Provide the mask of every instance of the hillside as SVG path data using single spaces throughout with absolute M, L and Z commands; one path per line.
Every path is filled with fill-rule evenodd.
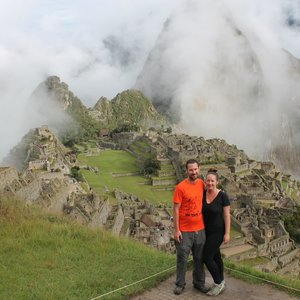
M 299 139 L 300 125 L 299 120 L 300 108 L 299 104 L 300 94 L 299 82 L 300 78 L 299 68 L 300 59 L 283 49 L 272 49 L 266 40 L 253 31 L 245 29 L 239 18 L 234 18 L 228 4 L 218 1 L 206 5 L 204 1 L 196 1 L 192 4 L 186 4 L 165 22 L 164 26 L 136 81 L 135 88 L 140 90 L 151 99 L 157 109 L 175 120 L 187 134 L 208 137 L 219 137 L 236 144 L 258 159 L 271 160 L 285 171 L 300 179 L 300 144 Z M 181 33 L 179 38 L 178 33 L 179 27 Z
M 174 266 L 175 260 L 173 256 L 146 247 L 141 244 L 121 238 L 117 238 L 106 232 L 99 230 L 92 230 L 88 228 L 66 220 L 58 215 L 48 214 L 35 209 L 26 207 L 22 204 L 12 199 L 0 199 L 0 234 L 1 238 L 0 257 L 0 299 L 73 299 L 89 299 L 133 283 L 146 277 Z M 165 272 L 160 275 L 113 294 L 108 299 L 122 299 L 153 285 L 171 272 Z
M 299 200 L 299 183 L 289 175 L 283 173 L 272 163 L 250 159 L 245 152 L 221 139 L 210 139 L 182 134 L 175 134 L 160 129 L 134 132 L 115 132 L 110 136 L 103 136 L 87 143 L 81 143 L 68 152 L 47 126 L 33 130 L 35 139 L 31 139 L 27 152 L 28 158 L 25 171 L 19 173 L 12 167 L 0 167 L 0 192 L 7 196 L 15 196 L 29 204 L 41 207 L 46 210 L 63 214 L 69 219 L 74 220 L 89 227 L 106 229 L 116 235 L 140 241 L 148 245 L 172 253 L 176 250 L 172 233 L 172 192 L 176 183 L 185 177 L 184 162 L 191 157 L 200 160 L 202 176 L 211 167 L 217 168 L 221 177 L 220 185 L 230 195 L 231 205 L 232 234 L 237 237 L 222 252 L 225 257 L 234 261 L 250 261 L 257 269 L 289 276 L 299 276 L 299 249 L 294 241 L 298 236 L 297 225 L 293 225 L 290 216 L 296 211 Z M 265 261 L 258 264 L 254 260 L 263 256 Z M 288 232 L 283 221 L 289 221 Z
M 3 161 L 2 164 L 7 166 L 16 167 L 20 171 L 27 169 L 45 169 L 49 171 L 51 170 L 65 169 L 65 173 L 69 172 L 68 170 L 72 163 L 71 161 L 75 159 L 70 152 L 61 142 L 55 134 L 45 125 L 44 126 L 30 130 L 10 152 Z
M 102 96 L 92 109 L 89 110 L 89 114 L 96 120 L 98 121 L 104 126 L 111 128 L 117 127 L 124 124 L 129 124 L 144 128 L 148 128 L 152 126 L 158 127 L 167 123 L 164 117 L 157 112 L 150 100 L 143 95 L 140 91 L 136 90 L 128 90 L 120 93 L 110 101 Z
M 135 129 L 142 128 L 144 129 L 152 126 L 157 127 L 163 126 L 167 124 L 165 117 L 157 112 L 150 100 L 139 91 L 135 90 L 128 90 L 120 93 L 110 100 L 104 97 L 100 98 L 93 108 L 87 108 L 83 103 L 69 88 L 67 84 L 61 81 L 59 77 L 55 76 L 50 76 L 35 89 L 31 97 L 29 105 L 35 108 L 48 119 L 48 126 L 57 132 L 63 143 L 70 146 L 81 141 L 86 141 L 96 137 L 101 129 L 109 130 L 111 131 L 117 128 L 125 125 L 129 125 Z

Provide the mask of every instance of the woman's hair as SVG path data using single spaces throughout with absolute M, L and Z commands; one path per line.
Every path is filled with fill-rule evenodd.
M 211 169 L 208 169 L 207 174 L 206 176 L 210 174 L 214 175 L 215 177 L 216 175 L 216 179 L 218 182 L 219 178 L 219 177 L 217 169 L 213 168 L 209 168 Z

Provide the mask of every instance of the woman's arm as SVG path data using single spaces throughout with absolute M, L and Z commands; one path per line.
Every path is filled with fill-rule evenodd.
M 230 206 L 228 205 L 229 206 L 224 206 L 223 209 L 223 213 L 225 225 L 225 227 L 224 242 L 225 244 L 229 242 L 230 238 Z

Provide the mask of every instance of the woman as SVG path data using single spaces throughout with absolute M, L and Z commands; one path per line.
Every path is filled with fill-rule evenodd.
M 204 192 L 203 203 L 203 208 L 202 210 L 204 219 L 206 236 L 206 241 L 204 249 L 203 258 L 205 264 L 212 276 L 214 281 L 214 285 L 207 295 L 212 296 L 217 296 L 225 289 L 224 270 L 223 262 L 220 251 L 220 247 L 223 242 L 228 243 L 230 239 L 230 202 L 227 194 L 219 189 L 217 188 L 219 177 L 216 169 L 209 169 L 206 178 L 206 191 Z

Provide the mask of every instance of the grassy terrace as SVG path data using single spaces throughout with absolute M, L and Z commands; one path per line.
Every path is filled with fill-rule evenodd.
M 135 158 L 130 154 L 128 152 L 116 150 L 105 150 L 94 156 L 87 156 L 84 154 L 80 154 L 78 158 L 80 165 L 85 165 L 96 166 L 99 170 L 98 174 L 90 171 L 82 169 L 81 171 L 91 187 L 100 195 L 107 195 L 114 202 L 111 192 L 116 188 L 128 193 L 133 194 L 143 200 L 147 200 L 153 203 L 172 203 L 173 191 L 158 191 L 152 188 L 154 187 L 149 184 L 149 180 L 142 176 L 134 176 L 114 177 L 113 173 L 132 173 L 139 172 L 139 169 L 135 163 Z M 110 193 L 106 193 L 107 188 L 110 192 Z
M 141 141 L 136 141 L 132 144 L 131 144 L 129 148 L 136 153 L 142 158 L 145 159 L 153 157 L 154 154 L 150 151 L 151 149 L 148 143 L 145 141 L 139 140 Z
M 141 244 L 121 238 L 112 237 L 109 233 L 99 230 L 94 230 L 69 222 L 58 216 L 43 213 L 32 208 L 27 208 L 16 201 L 0 199 L 0 237 L 1 241 L 0 254 L 0 299 L 11 300 L 19 299 L 26 300 L 36 299 L 51 300 L 70 299 L 74 300 L 90 299 L 130 284 L 167 269 L 175 265 L 175 257 L 147 247 Z M 130 295 L 152 286 L 164 277 L 170 275 L 170 271 L 160 275 L 112 294 L 102 299 L 126 299 Z

